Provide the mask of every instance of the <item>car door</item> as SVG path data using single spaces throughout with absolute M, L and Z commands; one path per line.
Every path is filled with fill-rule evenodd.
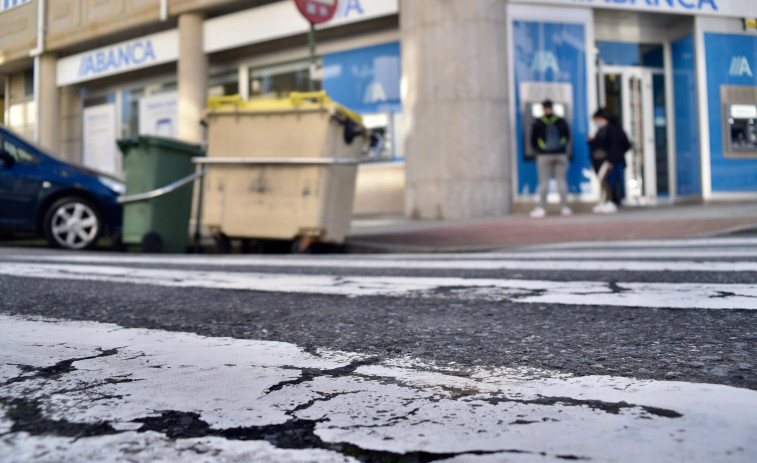
M 12 159 L 11 163 L 0 161 L 0 225 L 11 228 L 32 229 L 36 226 L 34 214 L 37 208 L 37 202 L 43 181 L 38 158 L 31 153 L 29 148 L 13 138 L 6 136 L 0 136 L 0 147 L 3 151 L 6 159 Z

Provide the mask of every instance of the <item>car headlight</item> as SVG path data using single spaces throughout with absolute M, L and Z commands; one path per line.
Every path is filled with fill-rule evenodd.
M 117 181 L 107 177 L 98 177 L 99 181 L 105 186 L 109 189 L 119 194 L 123 195 L 126 191 L 126 187 L 124 183 Z

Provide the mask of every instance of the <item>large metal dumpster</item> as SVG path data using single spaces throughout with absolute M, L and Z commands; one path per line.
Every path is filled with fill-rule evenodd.
M 349 231 L 352 213 L 357 168 L 366 133 L 360 116 L 331 101 L 325 92 L 293 93 L 288 99 L 245 102 L 238 97 L 210 98 L 207 112 L 208 138 L 207 157 L 195 161 L 209 167 L 203 189 L 203 222 L 214 234 L 234 238 L 297 240 L 303 249 L 313 242 L 342 243 Z

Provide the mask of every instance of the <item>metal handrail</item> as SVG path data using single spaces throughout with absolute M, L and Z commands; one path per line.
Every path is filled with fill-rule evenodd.
M 130 195 L 122 195 L 117 198 L 117 202 L 121 204 L 125 204 L 153 199 L 170 193 L 185 185 L 190 183 L 203 176 L 208 172 L 208 168 L 204 168 L 203 170 L 183 178 L 163 187 L 150 191 L 142 193 Z
M 348 158 L 324 158 L 302 157 L 258 157 L 254 158 L 248 157 L 193 157 L 192 162 L 196 164 L 206 165 L 215 164 L 245 164 L 268 165 L 354 165 L 362 162 L 358 159 Z

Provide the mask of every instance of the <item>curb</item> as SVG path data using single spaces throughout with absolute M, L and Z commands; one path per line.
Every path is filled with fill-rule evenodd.
M 510 248 L 518 247 L 521 245 L 481 246 L 434 247 L 394 244 L 387 244 L 364 242 L 357 241 L 353 242 L 347 241 L 344 246 L 344 252 L 351 254 L 406 254 L 419 253 L 423 254 L 446 253 L 469 253 L 495 251 Z
M 707 235 L 705 236 L 711 237 L 715 237 L 749 235 L 757 235 L 757 224 L 750 224 L 752 225 L 747 225 L 735 227 Z
M 423 246 L 399 244 L 393 244 L 377 243 L 362 241 L 358 238 L 353 241 L 348 239 L 343 248 L 344 252 L 350 254 L 387 254 L 416 253 L 423 254 L 446 253 L 466 253 L 487 252 L 520 248 L 528 246 L 539 246 L 568 243 L 574 242 L 572 241 L 536 243 L 506 244 L 495 246 L 480 245 L 444 247 Z M 683 239 L 737 236 L 746 235 L 757 235 L 757 223 L 720 230 L 695 236 L 668 237 L 664 239 Z M 617 239 L 619 240 L 601 240 L 607 243 L 620 242 L 629 240 Z

